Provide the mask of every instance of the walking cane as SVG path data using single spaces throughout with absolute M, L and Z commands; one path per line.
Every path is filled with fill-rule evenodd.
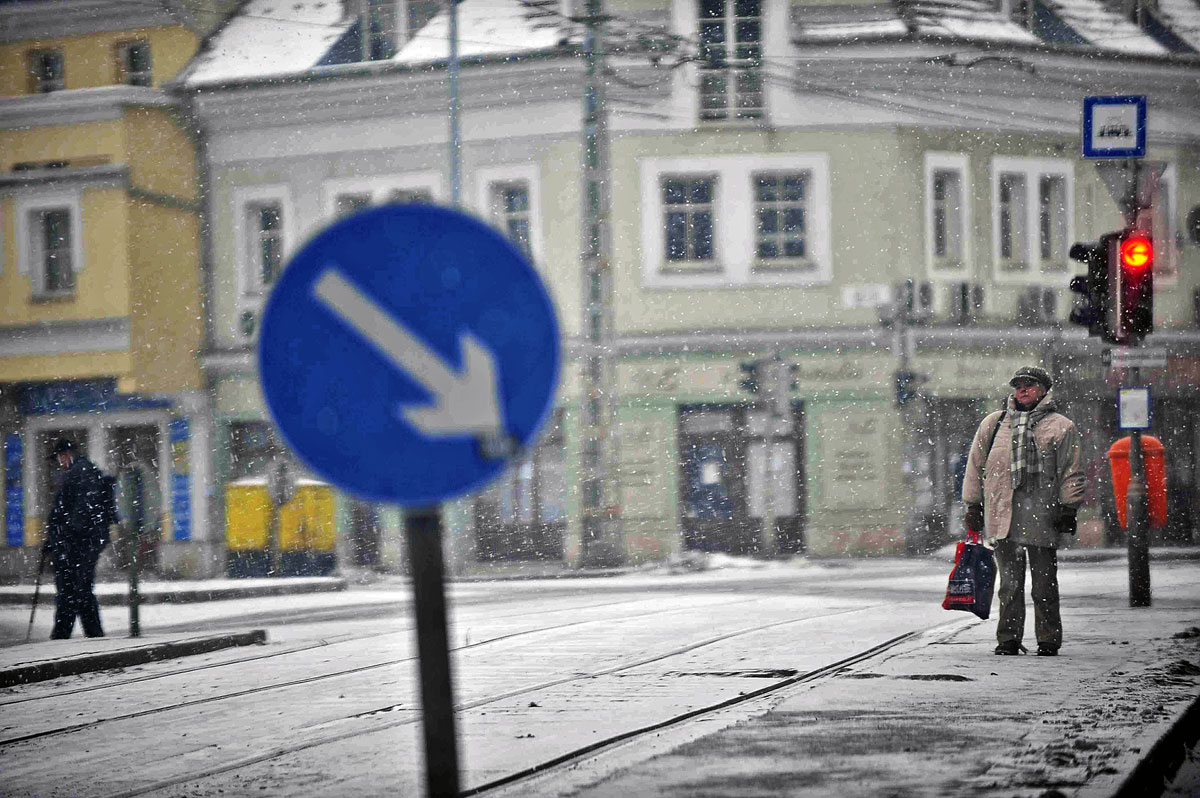
M 26 642 L 30 642 L 38 602 L 43 572 L 44 572 L 47 554 L 47 546 L 43 543 L 35 583 L 35 590 L 33 596 L 29 625 L 27 631 Z

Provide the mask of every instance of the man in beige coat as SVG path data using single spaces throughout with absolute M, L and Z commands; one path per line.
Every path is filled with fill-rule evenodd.
M 1059 536 L 1076 532 L 1076 513 L 1084 494 L 1084 477 L 1080 465 L 1080 436 L 1073 422 L 1057 411 L 1050 375 L 1038 366 L 1020 367 L 1009 382 L 1014 389 L 1003 410 L 988 415 L 979 426 L 970 449 L 962 491 L 968 528 L 983 532 L 984 541 L 995 550 L 999 574 L 999 612 L 996 655 L 1020 654 L 1025 622 L 1024 578 L 1027 559 L 1030 567 L 1038 655 L 1055 656 L 1063 643 L 1057 577 L 1057 548 Z

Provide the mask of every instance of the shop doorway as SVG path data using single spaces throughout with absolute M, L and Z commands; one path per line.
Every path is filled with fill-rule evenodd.
M 139 424 L 114 427 L 109 434 L 109 459 L 117 479 L 117 495 L 118 513 L 121 521 L 113 553 L 117 566 L 123 568 L 131 566 L 135 542 L 139 571 L 155 571 L 158 567 L 158 552 L 163 520 L 163 507 L 161 490 L 160 431 L 156 424 Z
M 773 469 L 775 477 L 769 494 L 775 511 L 774 549 L 781 554 L 805 551 L 804 524 L 806 513 L 802 407 L 796 404 L 791 415 L 782 419 L 769 453 L 767 437 L 770 414 L 764 409 L 738 406 L 681 407 L 679 417 L 680 463 L 680 510 L 684 549 L 695 551 L 724 552 L 741 555 L 758 554 L 762 549 L 768 492 L 766 479 Z

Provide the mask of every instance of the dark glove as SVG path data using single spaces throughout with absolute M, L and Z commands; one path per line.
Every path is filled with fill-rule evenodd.
M 983 531 L 985 521 L 984 518 L 984 508 L 982 504 L 968 504 L 966 508 L 965 519 L 965 523 L 968 529 L 974 531 Z
M 1053 525 L 1056 534 L 1075 535 L 1077 531 L 1077 508 L 1061 506 L 1058 509 Z

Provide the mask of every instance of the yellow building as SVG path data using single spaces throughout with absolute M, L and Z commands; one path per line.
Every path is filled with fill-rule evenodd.
M 3 447 L 4 546 L 0 551 L 0 575 L 28 573 L 31 553 L 41 539 L 55 476 L 47 458 L 55 438 L 68 437 L 108 474 L 140 463 L 151 470 L 163 498 L 161 514 L 146 520 L 144 533 L 161 541 L 150 564 L 185 572 L 206 572 L 204 516 L 191 494 L 203 475 L 207 458 L 201 456 L 207 427 L 198 357 L 202 343 L 200 187 L 195 144 L 185 109 L 161 88 L 186 64 L 219 16 L 220 3 L 173 3 L 35 0 L 0 4 L 0 441 Z

